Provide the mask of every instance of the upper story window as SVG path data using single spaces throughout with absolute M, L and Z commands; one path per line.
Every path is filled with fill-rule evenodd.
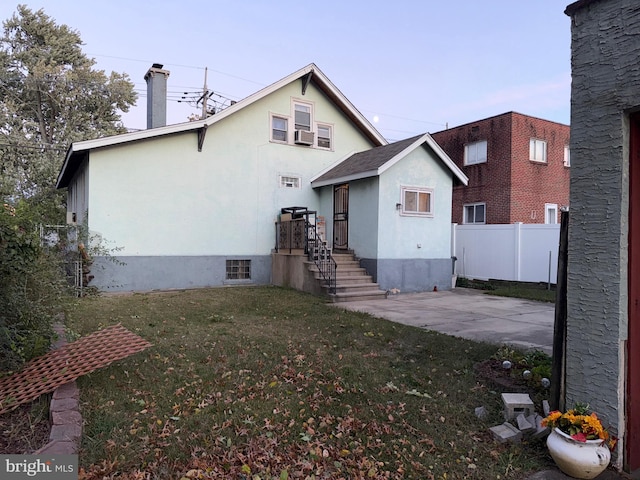
M 433 190 L 431 189 L 418 187 L 402 187 L 402 215 L 419 216 L 433 216 Z
M 332 149 L 332 130 L 331 126 L 327 125 L 320 125 L 320 123 L 317 127 L 317 146 L 321 148 Z
M 570 167 L 570 147 L 567 145 L 565 145 L 564 150 L 564 163 L 563 161 L 564 166 L 569 167 Z
M 472 165 L 487 162 L 487 140 L 482 140 L 465 145 L 464 158 L 464 165 Z
M 271 140 L 279 142 L 288 142 L 288 121 L 285 117 L 273 116 L 271 118 Z
M 300 130 L 311 131 L 311 107 L 312 106 L 298 103 L 295 103 L 294 107 L 295 125 L 295 130 Z
M 269 115 L 270 126 L 269 124 L 270 138 L 271 142 L 303 146 L 307 148 L 315 148 L 327 150 L 333 150 L 334 146 L 333 141 L 334 126 L 330 123 L 316 122 L 314 117 L 315 105 L 314 103 L 292 98 L 291 101 L 291 109 L 289 114 L 285 114 L 270 112 Z
M 475 203 L 473 204 L 468 204 L 464 205 L 464 213 L 463 220 L 464 224 L 486 224 L 486 203 Z
M 542 162 L 547 163 L 547 141 L 531 138 L 530 141 L 530 161 Z
M 545 224 L 556 224 L 558 223 L 557 218 L 558 220 L 558 208 L 557 204 L 545 204 Z

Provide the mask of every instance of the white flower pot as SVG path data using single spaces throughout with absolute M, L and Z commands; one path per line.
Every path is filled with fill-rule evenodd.
M 555 427 L 547 439 L 547 446 L 552 457 L 559 468 L 567 475 L 580 479 L 592 479 L 596 477 L 606 469 L 610 461 L 610 450 L 605 444 L 604 440 L 589 440 L 582 442 L 575 440 L 565 433 Z

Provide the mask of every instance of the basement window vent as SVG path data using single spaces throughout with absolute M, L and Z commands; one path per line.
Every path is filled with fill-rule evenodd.
M 245 260 L 235 259 L 233 260 L 226 260 L 226 280 L 251 280 L 251 260 Z
M 292 188 L 299 189 L 300 187 L 300 177 L 296 176 L 282 176 L 281 174 L 279 183 L 281 188 Z

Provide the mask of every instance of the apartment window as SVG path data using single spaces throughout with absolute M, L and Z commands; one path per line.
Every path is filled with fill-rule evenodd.
M 280 187 L 285 188 L 292 188 L 299 189 L 300 187 L 300 177 L 296 176 L 285 176 L 281 175 L 280 178 Z
M 546 141 L 532 138 L 530 140 L 530 161 L 542 162 L 547 163 L 547 145 Z
M 332 130 L 330 126 L 324 125 L 317 125 L 317 146 L 321 148 L 332 149 Z
M 300 130 L 311 131 L 311 106 L 297 103 L 294 106 L 294 115 L 295 129 Z
M 272 116 L 272 140 L 279 142 L 287 142 L 288 140 L 287 136 L 288 124 L 288 120 L 285 118 L 276 116 Z
M 565 145 L 564 150 L 564 166 L 569 167 L 570 167 L 570 147 L 567 145 Z
M 251 279 L 251 260 L 242 260 L 237 259 L 233 260 L 226 260 L 226 280 L 246 280 Z
M 486 207 L 485 203 L 475 203 L 471 204 L 464 205 L 464 224 L 486 224 Z
M 545 224 L 557 224 L 558 212 L 558 208 L 557 204 L 545 204 Z
M 433 190 L 425 188 L 407 187 L 402 187 L 402 197 L 403 201 L 402 206 L 402 215 L 421 216 L 433 216 Z
M 464 165 L 472 165 L 487 162 L 487 141 L 483 140 L 465 145 L 464 160 Z

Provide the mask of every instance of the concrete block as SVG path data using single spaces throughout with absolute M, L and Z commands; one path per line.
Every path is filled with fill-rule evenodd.
M 77 398 L 61 398 L 59 399 L 53 398 L 50 405 L 50 412 L 60 412 L 70 410 L 79 410 L 79 402 Z
M 540 415 L 535 415 L 535 432 L 533 433 L 533 437 L 542 439 L 549 435 L 550 431 L 550 427 L 542 426 L 542 423 L 543 417 L 539 416 Z
M 81 414 L 77 411 L 73 410 L 66 410 L 68 411 L 56 412 L 52 412 L 52 425 L 82 425 L 82 418 Z
M 73 455 L 78 453 L 78 449 L 77 442 L 55 440 L 49 442 L 49 443 L 35 452 L 33 453 L 37 455 L 41 454 L 52 455 Z
M 78 399 L 79 397 L 79 390 L 75 381 L 62 385 L 55 390 L 53 394 L 53 399 L 73 398 Z
M 50 437 L 50 441 L 58 440 L 66 442 L 76 442 L 80 439 L 82 432 L 82 427 L 79 425 L 53 425 L 51 430 Z
M 515 420 L 518 415 L 522 414 L 526 417 L 534 413 L 535 411 L 533 402 L 528 394 L 514 393 L 503 393 L 502 398 L 504 406 L 504 412 L 505 420 L 510 421 Z
M 503 423 L 503 424 L 496 426 L 490 428 L 490 430 L 495 440 L 496 440 L 500 443 L 504 443 L 508 442 L 513 443 L 519 443 L 522 439 L 522 432 L 515 428 L 514 426 L 507 422 Z
M 550 408 L 549 401 L 547 400 L 543 400 L 542 403 L 544 417 L 547 417 L 550 413 Z
M 484 406 L 480 406 L 480 407 L 475 408 L 475 415 L 480 419 L 484 419 L 487 417 L 488 413 L 485 407 Z
M 524 414 L 519 414 L 516 418 L 517 425 L 519 430 L 524 434 L 532 433 L 535 429 L 534 425 L 528 421 Z

